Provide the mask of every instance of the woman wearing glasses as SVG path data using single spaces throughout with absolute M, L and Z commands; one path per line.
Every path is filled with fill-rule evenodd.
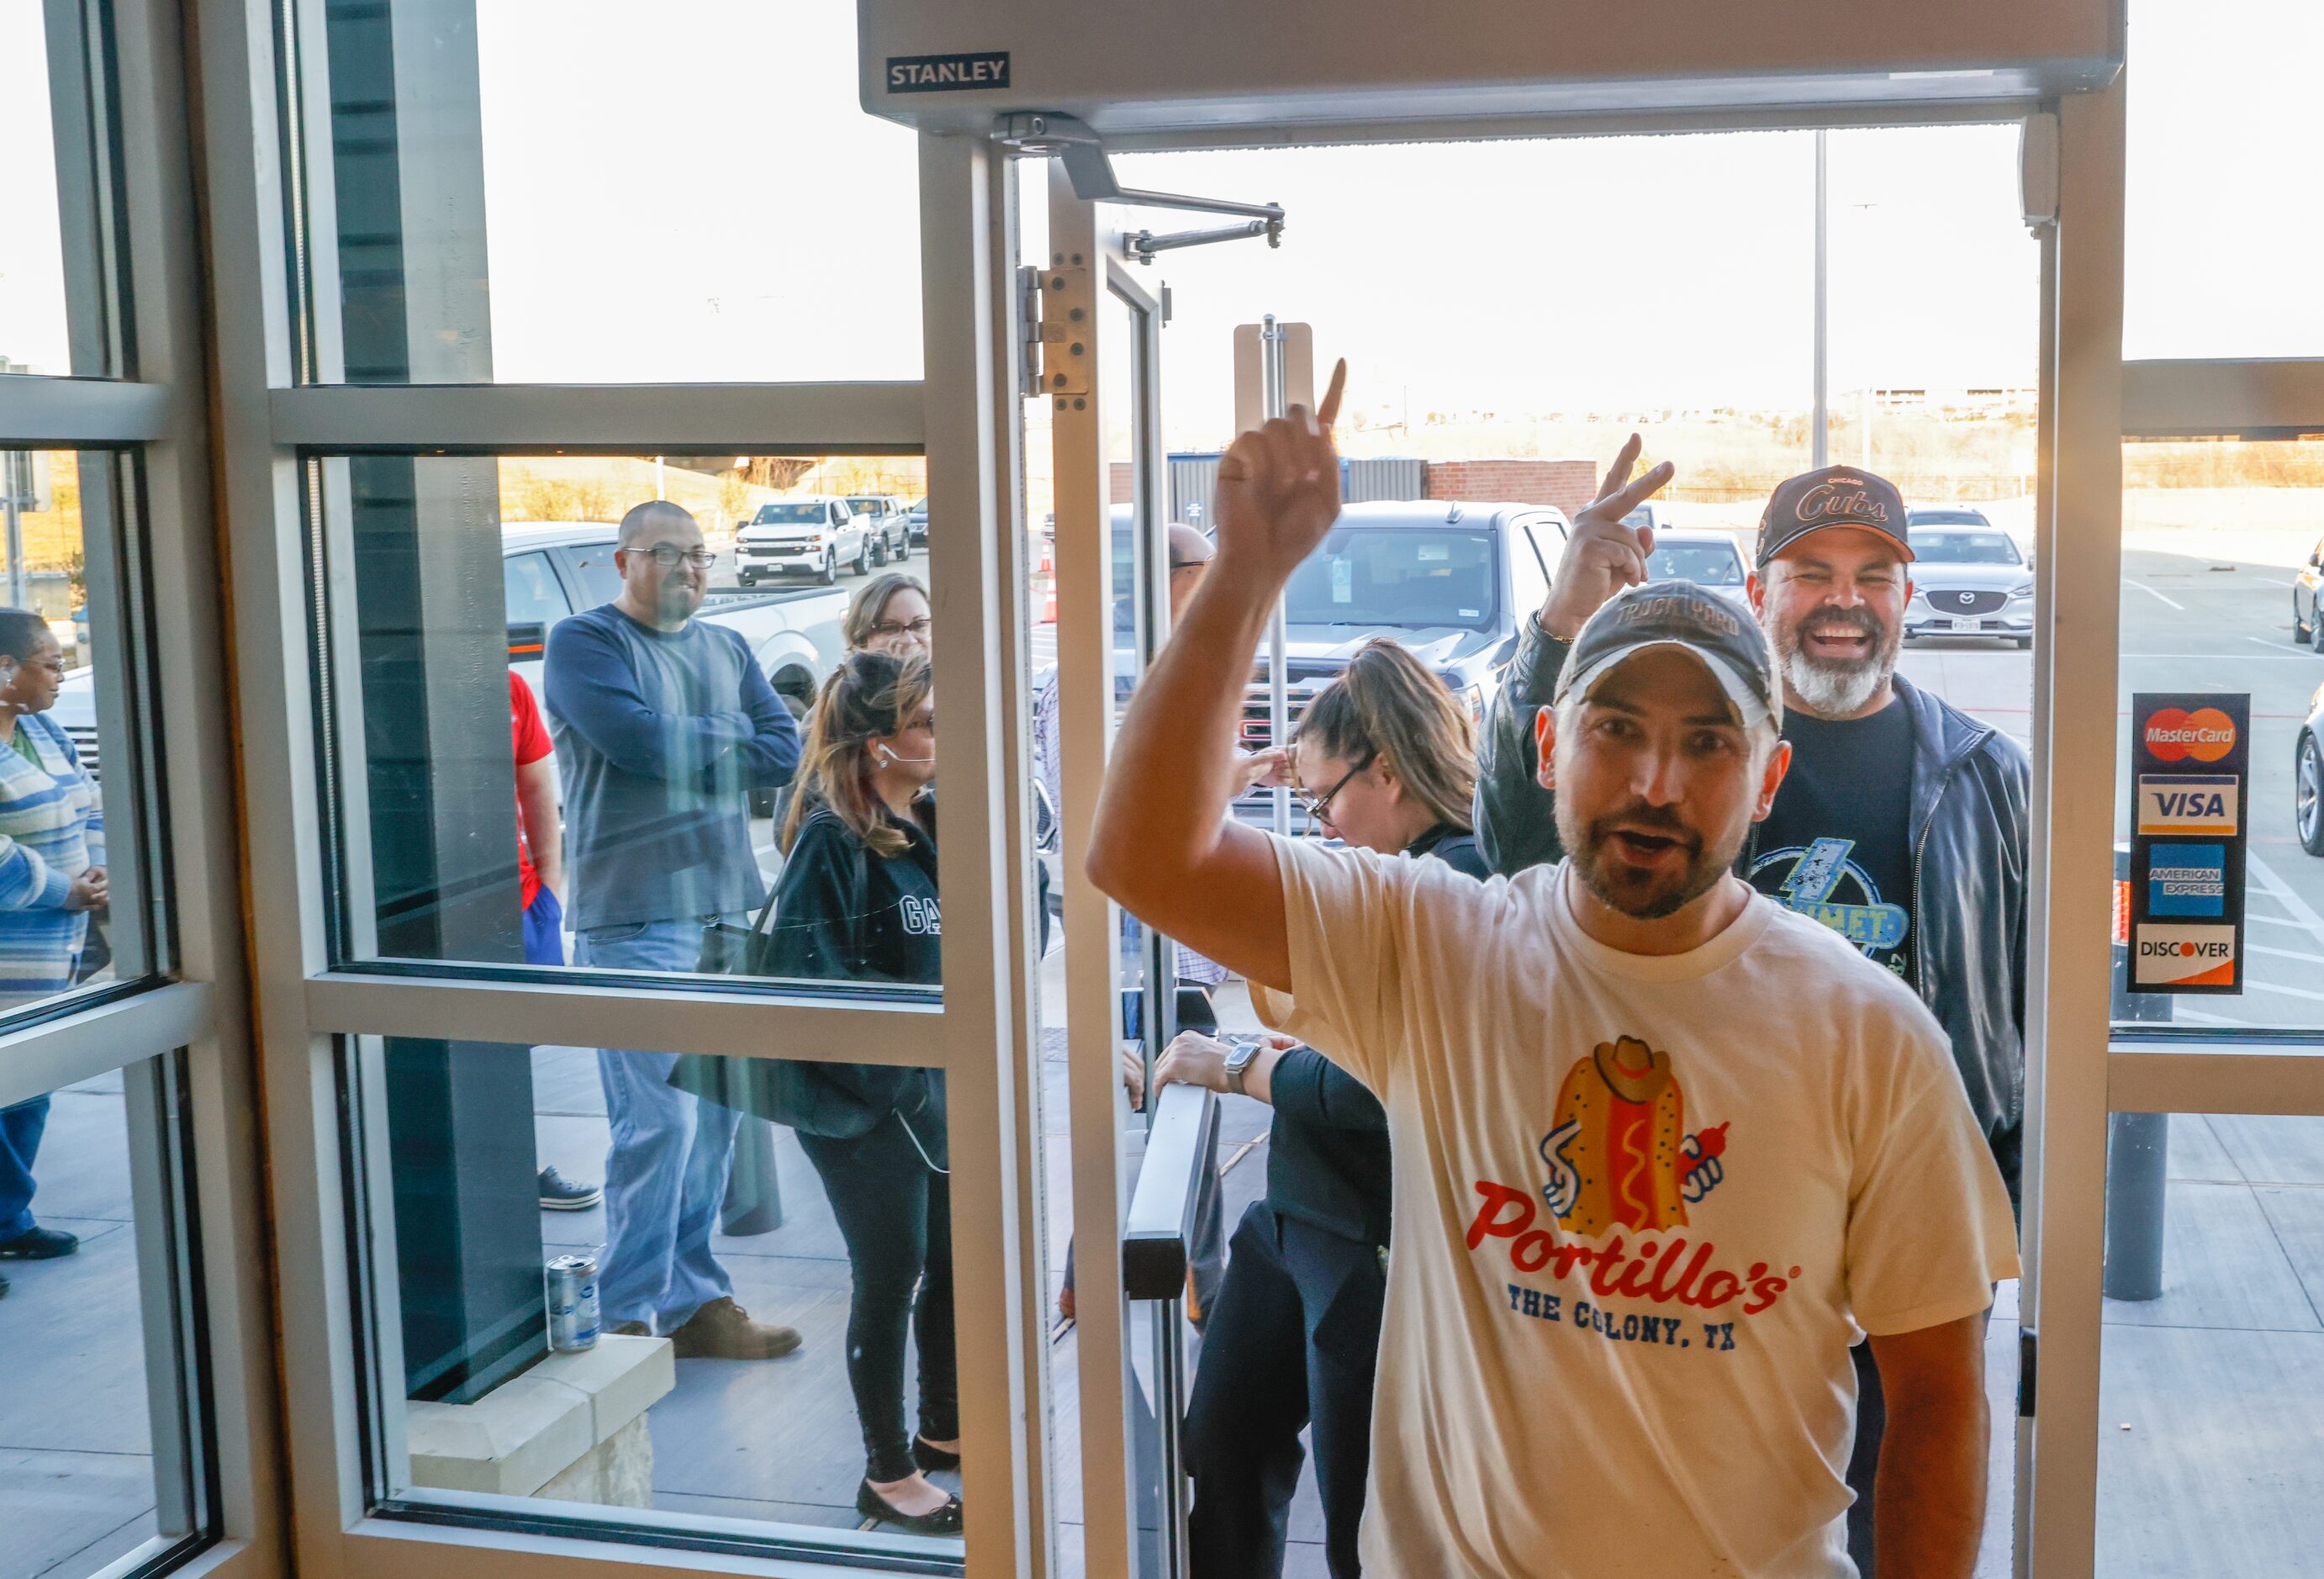
M 1325 1522 L 1327 1565 L 1334 1576 L 1353 1575 L 1368 1464 L 1371 1391 L 1384 1295 L 1390 1204 L 1388 1125 L 1379 1100 L 1350 1074 L 1286 1037 L 1235 1047 L 1191 1032 L 1176 1039 L 1156 1068 L 1157 1085 L 1179 1081 L 1253 1096 L 1273 1106 L 1266 1197 L 1250 1206 L 1232 1237 L 1224 1282 L 1213 1308 L 1188 1409 L 1188 1447 L 1196 1485 L 1190 1523 L 1194 1577 L 1281 1573 L 1286 1514 L 1301 1464 L 1300 1430 L 1310 1426 Z M 1400 644 L 1383 639 L 1369 642 L 1307 708 L 1293 737 L 1293 761 L 1313 831 L 1379 852 L 1433 856 L 1479 880 L 1489 875 L 1469 829 L 1476 771 L 1471 717 L 1434 673 Z
M 962 1529 L 961 1500 L 931 1483 L 924 1472 L 959 1465 L 945 1085 L 941 1072 L 903 1067 L 757 1059 L 733 1090 L 716 1059 L 689 1061 L 675 1079 L 711 1098 L 790 1125 L 823 1183 L 848 1251 L 853 1287 L 847 1331 L 847 1364 L 868 1459 L 856 1505 L 862 1514 L 918 1534 L 955 1535 Z M 753 972 L 779 978 L 936 984 L 940 979 L 941 935 L 935 818 L 935 716 L 927 656 L 853 652 L 827 679 L 813 712 L 802 761 L 803 794 L 794 799 L 779 836 L 786 860 Z M 917 1342 L 918 1389 L 918 1435 L 905 1426 L 905 1360 L 908 1332 Z
M 10 748 L 0 751 L 0 1011 L 72 988 L 92 913 L 107 902 L 103 822 L 97 789 L 63 729 L 48 717 L 66 670 L 59 642 L 40 616 L 19 608 L 0 608 L 0 728 L 7 732 Z M 32 1214 L 32 1168 L 51 1103 L 46 1094 L 0 1110 L 0 1260 L 46 1260 L 71 1253 L 78 1245 L 75 1234 L 40 1226 Z
M 930 651 L 932 619 L 927 587 L 916 576 L 890 571 L 869 579 L 853 596 L 843 623 L 843 636 L 848 651 L 881 651 L 899 658 Z

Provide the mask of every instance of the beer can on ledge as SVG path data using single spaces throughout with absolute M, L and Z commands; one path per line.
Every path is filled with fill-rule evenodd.
M 592 1349 L 598 1340 L 600 1321 L 597 1260 L 593 1254 L 576 1253 L 559 1256 L 546 1263 L 545 1286 L 550 1349 L 558 1353 Z

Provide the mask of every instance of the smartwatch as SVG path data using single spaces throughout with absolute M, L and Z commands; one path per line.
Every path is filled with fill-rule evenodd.
M 1235 1044 L 1226 1057 L 1224 1066 L 1229 1091 L 1239 1095 L 1248 1095 L 1244 1084 L 1245 1074 L 1262 1048 L 1259 1043 L 1248 1042 Z

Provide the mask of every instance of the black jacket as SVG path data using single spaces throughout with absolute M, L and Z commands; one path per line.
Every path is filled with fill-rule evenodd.
M 1388 1241 L 1391 1199 L 1390 1155 L 1387 1118 L 1379 1101 L 1360 1080 L 1309 1047 L 1298 1047 L 1278 1058 L 1270 1076 L 1271 1120 L 1268 1179 L 1268 1203 L 1277 1214 L 1360 1242 L 1384 1246 Z M 1441 824 L 1406 848 L 1409 856 L 1433 855 L 1464 873 L 1480 880 L 1489 875 L 1471 834 Z
M 1908 827 L 1914 865 L 1914 968 L 1920 993 L 1950 1037 L 1972 1109 L 1996 1147 L 2014 1197 L 2018 1187 L 2014 1131 L 2022 1122 L 2031 759 L 2013 740 L 1899 678 L 1894 687 L 1912 718 L 1914 743 Z M 1546 634 L 1532 616 L 1522 621 L 1517 652 L 1490 706 L 1480 747 L 1474 825 L 1480 847 L 1494 871 L 1507 875 L 1563 857 L 1554 820 L 1554 796 L 1536 781 L 1536 715 L 1548 702 L 1570 646 Z
M 925 826 L 899 822 L 908 847 L 893 858 L 872 855 L 836 814 L 823 806 L 807 812 L 785 863 L 765 923 L 753 936 L 747 967 L 750 974 L 779 979 L 935 984 L 940 981 L 941 930 L 933 798 L 916 808 Z M 726 1059 L 689 1054 L 680 1058 L 669 1082 L 706 1098 L 825 1138 L 849 1140 L 866 1133 L 892 1112 L 901 1117 L 932 1166 L 945 1167 L 945 1101 L 942 1071 L 901 1067 L 786 1059 Z

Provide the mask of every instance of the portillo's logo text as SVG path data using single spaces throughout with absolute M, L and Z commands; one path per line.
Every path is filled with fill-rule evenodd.
M 2158 761 L 2173 762 L 2190 759 L 2205 762 L 2218 762 L 2234 749 L 2236 740 L 2236 725 L 2227 714 L 2216 708 L 2203 707 L 2190 714 L 2180 708 L 2161 708 L 2147 717 L 2142 736 L 2147 752 Z

